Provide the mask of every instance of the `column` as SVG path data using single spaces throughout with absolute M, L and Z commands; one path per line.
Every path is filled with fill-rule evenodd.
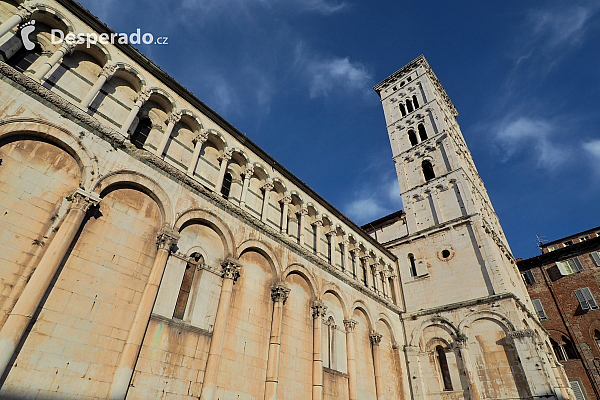
M 542 364 L 542 360 L 535 347 L 534 331 L 530 329 L 508 332 L 507 339 L 512 339 L 516 350 L 517 354 L 519 360 L 527 360 L 529 361 L 520 363 L 528 385 L 528 389 L 532 395 L 543 397 L 552 397 L 554 392 L 548 378 L 544 373 L 543 368 L 537 368 Z
M 269 180 L 267 180 L 267 182 L 263 185 L 261 189 L 263 190 L 263 199 L 261 215 L 261 221 L 266 223 L 267 221 L 268 210 L 270 195 L 270 191 L 273 190 L 274 186 L 273 182 Z
M 271 296 L 273 303 L 273 308 L 267 366 L 265 391 L 264 400 L 276 400 L 277 387 L 278 381 L 279 363 L 281 339 L 281 328 L 283 313 L 283 307 L 290 293 L 290 288 L 286 286 L 283 282 L 276 282 L 271 288 Z
M 335 266 L 336 243 L 336 239 L 337 233 L 335 227 L 331 227 L 331 230 L 326 233 L 326 235 L 328 239 L 328 244 L 330 251 L 330 256 L 329 263 L 333 266 Z
M 288 226 L 288 216 L 289 204 L 291 203 L 292 199 L 290 195 L 286 195 L 281 199 L 282 207 L 282 215 L 280 231 L 283 235 L 287 232 Z
M 226 325 L 232 296 L 233 285 L 240 275 L 241 266 L 232 260 L 227 260 L 222 263 L 222 273 L 223 281 L 214 325 L 204 377 L 200 400 L 213 400 L 215 396 L 217 381 L 217 377 L 222 350 L 225 334 Z
M 219 175 L 215 188 L 216 193 L 221 193 L 222 187 L 228 164 L 229 160 L 231 160 L 232 156 L 232 154 L 230 151 L 226 151 L 219 157 L 220 161 L 220 168 Z
M 179 237 L 178 233 L 170 228 L 166 227 L 157 234 L 157 251 L 150 274 L 146 283 L 124 346 L 120 355 L 109 393 L 108 399 L 113 400 L 124 400 L 127 393 L 136 363 L 155 302 L 162 277 L 172 248 L 177 242 Z
M 299 229 L 298 242 L 302 247 L 304 245 L 305 227 L 305 223 L 306 215 L 308 215 L 308 210 L 305 205 L 302 205 L 299 211 L 298 212 L 298 225 Z
M 369 336 L 372 346 L 374 369 L 376 392 L 377 400 L 384 400 L 384 385 L 383 378 L 381 375 L 381 365 L 379 347 L 382 337 L 381 333 L 374 331 L 369 334 Z
M 254 166 L 250 166 L 245 169 L 244 174 L 244 178 L 242 191 L 240 201 L 240 205 L 243 209 L 245 207 L 246 203 L 247 194 L 249 187 L 250 180 L 253 175 L 254 170 Z
M 148 90 L 144 90 L 139 93 L 133 106 L 125 121 L 121 127 L 120 133 L 121 133 L 125 136 L 129 137 L 128 131 L 144 103 L 150 98 L 151 92 Z
M 160 143 L 157 148 L 156 155 L 162 158 L 166 147 L 170 138 L 175 125 L 180 119 L 182 115 L 181 112 L 174 111 L 167 117 L 167 126 L 164 133 Z
M 313 251 L 316 256 L 318 257 L 320 256 L 319 251 L 321 240 L 320 240 L 323 223 L 322 219 L 317 219 L 317 220 L 313 222 L 314 230 L 314 247 Z
M 90 105 L 94 99 L 100 91 L 104 84 L 113 76 L 117 69 L 117 65 L 113 63 L 109 63 L 104 66 L 97 79 L 84 98 L 80 103 L 81 109 L 87 110 Z
M 312 380 L 312 400 L 323 400 L 323 371 L 322 348 L 322 324 L 327 308 L 322 301 L 317 300 L 311 305 L 313 321 L 313 357 Z
M 69 43 L 66 41 L 64 41 L 60 48 L 53 53 L 51 57 L 43 63 L 33 77 L 39 81 L 43 81 L 45 77 L 52 68 L 63 59 L 64 56 L 71 53 L 74 49 L 77 43 Z
M 348 256 L 349 256 L 349 246 L 350 242 L 347 237 L 348 236 L 344 235 L 342 245 L 343 243 L 342 250 L 342 270 L 349 270 L 351 267 L 351 261 Z
M 370 264 L 367 263 L 368 267 L 368 271 L 370 272 L 370 277 L 372 281 L 371 284 L 371 289 L 376 293 L 380 290 L 379 285 L 380 287 L 380 282 L 378 278 L 379 277 L 378 270 L 378 263 Z
M 469 389 L 470 395 L 470 400 L 481 400 L 481 395 L 477 384 L 476 377 L 471 360 L 469 351 L 467 345 L 466 337 L 462 337 L 455 342 L 457 347 L 458 347 Z
M 359 259 L 361 263 L 360 280 L 363 281 L 364 285 L 368 288 L 370 287 L 369 282 L 370 284 L 370 274 L 371 276 L 369 262 L 370 257 L 368 256 L 363 256 L 359 258 Z M 363 272 L 364 274 L 366 276 L 363 276 Z M 364 273 L 363 271 L 364 268 Z
M 43 297 L 55 276 L 75 237 L 82 225 L 89 208 L 98 204 L 100 200 L 97 194 L 78 188 L 71 197 L 69 209 L 63 221 L 16 303 L 13 308 L 0 332 L 0 372 L 6 372 L 11 359 L 35 312 L 40 305 Z
M 354 335 L 354 330 L 358 322 L 352 319 L 343 321 L 346 330 L 347 364 L 348 376 L 349 396 L 349 400 L 357 400 L 357 384 L 356 361 Z
M 355 280 L 357 277 L 357 270 L 356 270 L 360 265 L 359 266 L 360 261 L 358 256 L 359 254 L 360 249 L 357 247 L 350 250 L 351 257 L 350 258 L 351 265 L 352 269 L 352 275 Z
M 25 2 L 19 6 L 15 14 L 0 25 L 0 38 L 1 38 L 10 31 L 21 23 L 30 19 L 33 13 L 37 7 L 37 5 L 27 2 Z
M 208 131 L 202 129 L 196 136 L 193 140 L 194 148 L 193 154 L 188 168 L 187 174 L 193 178 L 200 155 L 203 144 L 208 140 Z

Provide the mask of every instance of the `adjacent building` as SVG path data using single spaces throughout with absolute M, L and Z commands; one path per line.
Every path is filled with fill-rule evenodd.
M 556 356 L 563 366 L 578 400 L 596 399 L 600 397 L 600 283 L 600 227 L 599 227 L 540 245 L 542 255 L 518 261 L 518 266 L 538 317 L 549 334 L 551 344 Z

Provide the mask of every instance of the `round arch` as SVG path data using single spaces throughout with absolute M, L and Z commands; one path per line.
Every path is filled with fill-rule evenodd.
M 505 316 L 495 311 L 487 310 L 479 310 L 481 311 L 476 311 L 466 316 L 460 323 L 458 327 L 459 331 L 467 335 L 471 324 L 476 321 L 481 319 L 485 319 L 492 320 L 499 324 L 506 333 L 511 332 L 516 330 L 512 322 Z
M 340 303 L 344 317 L 344 319 L 349 319 L 350 317 L 348 310 L 348 304 L 341 293 L 343 293 L 339 286 L 333 282 L 328 282 L 323 285 L 321 292 L 321 297 L 328 293 L 329 293 L 336 297 Z
M 391 323 L 389 318 L 386 314 L 382 313 L 378 314 L 378 318 L 377 322 L 381 321 L 382 322 L 386 325 L 390 333 L 392 343 L 396 343 L 396 333 Z
M 173 228 L 179 232 L 186 224 L 195 221 L 201 221 L 207 223 L 211 228 L 215 230 L 221 239 L 225 249 L 225 253 L 233 258 L 237 259 L 235 243 L 235 242 L 232 232 L 222 219 L 211 212 L 203 209 L 194 208 L 187 210 L 180 214 L 175 223 Z
M 282 275 L 282 280 L 286 281 L 285 280 L 289 275 L 294 273 L 300 275 L 306 280 L 309 285 L 311 292 L 312 298 L 317 298 L 318 288 L 317 282 L 313 274 L 304 266 L 298 263 L 293 263 L 286 268 Z
M 55 145 L 64 150 L 74 158 L 80 167 L 81 175 L 80 187 L 89 188 L 99 175 L 99 171 L 98 166 L 91 153 L 80 141 L 73 133 L 60 126 L 40 119 L 20 118 L 10 118 L 0 122 L 0 146 L 19 138 L 28 138 L 42 140 Z
M 160 185 L 150 178 L 135 171 L 122 170 L 113 172 L 105 176 L 95 184 L 92 190 L 99 195 L 110 187 L 114 186 L 131 187 L 140 190 L 150 196 L 158 205 L 163 219 L 160 225 L 171 227 L 173 223 L 173 215 L 172 204 L 166 192 Z
M 278 278 L 280 271 L 280 264 L 278 259 L 274 252 L 269 245 L 261 241 L 253 239 L 249 239 L 241 243 L 238 247 L 236 252 L 238 260 L 245 252 L 252 250 L 256 251 L 265 257 L 269 262 L 270 268 L 274 278 Z
M 416 347 L 419 346 L 420 341 L 422 337 L 424 331 L 427 327 L 434 326 L 438 326 L 449 331 L 450 334 L 454 334 L 455 336 L 459 336 L 462 331 L 460 327 L 458 327 L 453 323 L 447 319 L 443 317 L 439 316 L 434 316 L 423 321 L 412 331 L 410 339 L 409 344 Z
M 357 309 L 364 313 L 366 317 L 369 327 L 368 325 L 368 330 L 370 331 L 374 330 L 374 320 L 370 311 L 366 304 L 363 300 L 356 300 L 353 304 L 351 309 L 352 313 Z

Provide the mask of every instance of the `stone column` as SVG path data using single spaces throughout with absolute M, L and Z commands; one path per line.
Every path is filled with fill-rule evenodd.
M 193 178 L 195 171 L 200 155 L 203 144 L 208 140 L 208 132 L 205 130 L 201 130 L 192 141 L 194 145 L 194 149 L 193 154 L 188 167 L 187 174 Z
M 264 400 L 276 400 L 277 389 L 279 368 L 279 363 L 281 339 L 281 328 L 283 313 L 283 307 L 290 293 L 290 288 L 286 286 L 283 282 L 278 282 L 271 287 L 271 297 L 273 301 L 273 309 L 267 366 L 265 392 Z
M 372 346 L 373 359 L 374 367 L 374 371 L 376 391 L 377 400 L 384 400 L 384 385 L 383 378 L 381 374 L 381 363 L 380 356 L 379 347 L 382 337 L 381 333 L 374 331 L 369 334 L 369 336 Z
M 205 371 L 200 400 L 213 400 L 215 396 L 218 372 L 222 349 L 225 336 L 225 332 L 231 301 L 233 286 L 240 275 L 241 266 L 232 260 L 227 260 L 222 263 L 222 274 L 223 280 L 212 336 Z
M 17 12 L 0 25 L 0 38 L 1 38 L 10 31 L 21 23 L 30 19 L 33 13 L 36 9 L 38 5 L 26 1 L 18 7 Z
M 342 266 L 342 270 L 346 271 L 350 268 L 351 264 L 351 261 L 349 257 L 348 258 L 349 253 L 349 249 L 348 248 L 350 243 L 347 237 L 344 234 L 342 243 L 343 245 L 342 250 L 342 254 L 341 256 L 343 261 Z
M 6 372 L 12 357 L 33 316 L 47 291 L 82 224 L 89 208 L 98 204 L 101 200 L 96 193 L 85 191 L 79 188 L 70 198 L 71 203 L 65 218 L 38 264 L 14 306 L 0 332 L 0 373 Z
M 542 365 L 542 360 L 535 347 L 534 338 L 534 332 L 530 329 L 525 330 L 509 332 L 506 337 L 507 341 L 512 339 L 519 360 L 528 360 L 528 362 L 521 361 L 520 364 L 526 379 L 528 386 L 527 388 L 532 395 L 544 397 L 552 397 L 554 392 L 548 378 L 543 372 L 543 368 L 538 369 L 538 366 Z
M 288 224 L 288 216 L 289 204 L 291 203 L 292 199 L 290 195 L 286 195 L 281 199 L 282 207 L 282 215 L 280 231 L 283 234 L 287 232 Z
M 270 195 L 270 191 L 273 190 L 274 186 L 273 182 L 269 180 L 267 180 L 267 182 L 262 186 L 262 190 L 264 191 L 263 197 L 263 201 L 261 213 L 261 221 L 266 223 L 267 221 L 268 210 Z
M 104 66 L 97 79 L 84 98 L 80 103 L 81 109 L 87 110 L 90 105 L 94 99 L 100 91 L 104 84 L 113 76 L 117 69 L 117 65 L 113 63 L 109 63 Z
M 158 233 L 157 240 L 157 251 L 150 274 L 146 283 L 124 346 L 120 355 L 109 393 L 108 399 L 113 400 L 121 400 L 125 399 L 146 331 L 158 292 L 160 284 L 172 247 L 176 244 L 179 237 L 178 233 L 170 228 L 165 227 Z
M 355 347 L 354 334 L 354 330 L 358 322 L 352 319 L 343 320 L 346 331 L 346 340 L 347 362 L 348 380 L 349 396 L 349 400 L 357 400 L 357 380 Z
M 372 284 L 371 289 L 377 293 L 382 289 L 378 286 L 380 286 L 380 282 L 378 278 L 379 277 L 379 273 L 378 268 L 379 264 L 376 262 L 372 264 L 367 264 L 368 266 L 368 272 L 370 273 L 370 277 L 372 281 L 371 284 Z
M 300 209 L 297 214 L 298 214 L 298 227 L 299 232 L 298 237 L 298 243 L 302 246 L 304 245 L 305 227 L 305 223 L 306 215 L 308 215 L 308 210 L 305 205 L 302 205 Z
M 356 268 L 360 266 L 360 260 L 358 256 L 359 254 L 360 249 L 357 247 L 350 250 L 350 261 L 352 269 L 352 275 L 355 280 L 357 277 L 357 273 Z
M 331 227 L 331 230 L 326 233 L 326 235 L 328 239 L 328 244 L 330 251 L 330 259 L 329 261 L 332 266 L 335 266 L 336 243 L 336 239 L 337 233 L 335 227 Z
M 222 187 L 228 164 L 229 160 L 231 160 L 232 156 L 231 152 L 227 151 L 222 154 L 219 158 L 221 162 L 220 163 L 220 167 L 219 176 L 217 182 L 215 186 L 215 190 L 217 193 L 221 193 Z
M 121 127 L 120 131 L 123 135 L 128 137 L 130 136 L 128 133 L 130 127 L 142 107 L 150 97 L 151 93 L 149 90 L 144 90 L 139 93 L 133 106 L 125 121 Z
M 180 119 L 182 115 L 182 113 L 178 111 L 174 111 L 167 117 L 167 126 L 163 134 L 161 141 L 158 146 L 155 154 L 162 158 L 166 147 L 171 136 L 171 134 L 175 126 Z
M 46 60 L 34 75 L 35 80 L 42 81 L 51 69 L 58 63 L 62 60 L 65 55 L 70 54 L 74 49 L 77 43 L 69 43 L 64 41 L 60 48 L 54 52 L 50 58 Z
M 363 256 L 359 258 L 359 259 L 362 264 L 361 269 L 361 273 L 360 280 L 363 280 L 362 272 L 363 267 L 366 272 L 365 273 L 366 276 L 365 281 L 363 281 L 364 285 L 368 288 L 370 288 L 370 282 L 371 278 L 370 267 L 369 262 L 370 256 Z
M 313 249 L 314 254 L 318 256 L 319 258 L 319 249 L 321 241 L 320 239 L 322 230 L 323 222 L 321 219 L 317 219 L 317 220 L 313 222 L 314 230 L 314 251 Z
M 322 301 L 317 300 L 311 305 L 313 321 L 313 357 L 312 380 L 312 400 L 323 400 L 323 370 L 322 347 L 322 324 L 327 308 Z
M 479 388 L 476 380 L 476 376 L 471 360 L 470 353 L 467 347 L 466 337 L 463 337 L 455 342 L 457 347 L 458 347 L 469 389 L 470 395 L 470 400 L 481 400 L 481 396 Z
M 254 171 L 254 167 L 253 166 L 249 166 L 245 169 L 244 174 L 244 178 L 242 191 L 240 201 L 240 205 L 243 209 L 244 208 L 246 204 L 247 193 L 249 188 L 250 180 L 253 175 Z

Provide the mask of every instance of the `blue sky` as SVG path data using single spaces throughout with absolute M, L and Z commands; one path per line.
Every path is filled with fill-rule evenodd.
M 516 257 L 536 256 L 536 232 L 551 240 L 600 225 L 600 3 L 591 1 L 520 1 L 482 2 L 318 0 L 102 0 L 82 0 L 82 4 L 118 32 L 132 32 L 136 29 L 169 38 L 168 46 L 140 45 L 139 49 L 321 195 L 360 225 L 402 208 L 381 106 L 372 86 L 418 56 L 424 54 L 459 111 L 458 121 Z

